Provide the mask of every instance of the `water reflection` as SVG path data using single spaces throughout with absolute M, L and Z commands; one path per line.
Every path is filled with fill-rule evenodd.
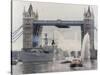
M 59 62 L 47 62 L 49 63 L 45 62 L 45 63 L 43 62 L 39 63 L 35 62 L 21 63 L 16 64 L 18 65 L 13 66 L 13 73 L 14 71 L 13 75 L 18 75 L 23 73 L 24 74 L 38 73 L 51 72 L 63 72 L 70 71 L 83 70 L 87 70 L 96 69 L 97 67 L 97 61 L 95 60 L 91 60 L 93 61 L 88 61 L 83 63 L 84 66 L 82 67 L 78 67 L 70 68 L 70 63 L 62 64 Z

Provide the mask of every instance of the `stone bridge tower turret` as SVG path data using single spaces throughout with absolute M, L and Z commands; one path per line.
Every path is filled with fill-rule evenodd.
M 23 18 L 23 50 L 30 49 L 34 48 L 33 47 L 33 41 L 32 43 L 33 37 L 33 30 L 34 32 L 33 28 L 33 24 L 32 24 L 34 20 L 37 20 L 38 18 L 38 13 L 33 11 L 32 5 L 30 4 L 28 11 L 27 10 L 26 12 L 24 7 Z

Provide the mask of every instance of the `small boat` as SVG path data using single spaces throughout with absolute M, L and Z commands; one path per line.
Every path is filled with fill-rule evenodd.
M 11 64 L 14 65 L 16 65 L 18 62 L 17 58 L 16 60 L 12 60 Z
M 75 59 L 71 61 L 70 67 L 83 67 L 83 65 L 81 61 L 82 60 L 76 59 Z

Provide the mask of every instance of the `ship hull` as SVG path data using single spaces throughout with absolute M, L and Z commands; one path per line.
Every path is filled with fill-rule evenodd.
M 21 51 L 19 58 L 20 61 L 25 62 L 44 62 L 45 61 L 46 62 L 53 61 L 53 54 L 51 52 L 50 54 L 46 53 L 35 53 L 30 51 L 30 52 Z

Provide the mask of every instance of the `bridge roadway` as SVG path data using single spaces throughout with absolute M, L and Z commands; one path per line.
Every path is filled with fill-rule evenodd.
M 48 26 L 59 26 L 57 27 L 61 26 L 65 26 L 63 27 L 68 26 L 82 26 L 84 23 L 84 21 L 78 20 L 80 21 L 75 20 L 77 21 L 70 21 L 66 20 L 68 21 L 64 20 L 35 20 L 34 22 L 33 20 L 33 25 L 37 25 Z

